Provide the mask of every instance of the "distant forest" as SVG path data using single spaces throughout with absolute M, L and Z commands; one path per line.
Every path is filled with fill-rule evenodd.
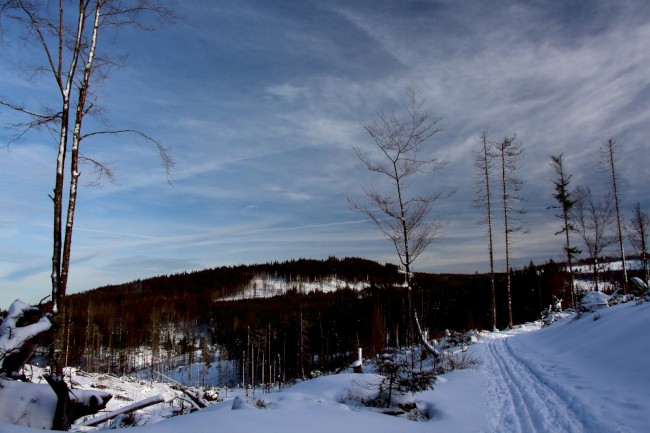
M 152 367 L 164 363 L 173 368 L 173 360 L 184 357 L 185 361 L 209 363 L 209 359 L 193 359 L 197 352 L 219 351 L 221 358 L 263 366 L 273 360 L 283 379 L 302 377 L 314 370 L 330 371 L 348 364 L 356 354 L 356 348 L 361 347 L 366 357 L 409 342 L 404 279 L 397 266 L 356 258 L 330 258 L 326 260 L 304 259 L 255 265 L 224 267 L 157 277 L 104 287 L 66 297 L 63 311 L 62 340 L 64 346 L 59 351 L 65 364 L 86 369 L 126 374 L 143 365 Z M 481 274 L 462 275 L 415 273 L 414 278 L 414 303 L 431 338 L 439 337 L 447 328 L 456 330 L 483 329 L 491 326 L 489 276 Z M 565 274 L 559 264 L 550 261 L 540 266 L 530 265 L 512 273 L 514 323 L 538 319 L 541 311 L 557 298 L 565 297 Z M 341 289 L 331 293 L 289 291 L 281 296 L 231 301 L 219 300 L 243 290 L 253 278 L 260 275 L 269 275 L 289 281 L 300 278 L 314 280 L 335 276 L 349 282 L 365 281 L 367 287 L 361 290 Z M 498 327 L 507 326 L 505 275 L 497 275 Z

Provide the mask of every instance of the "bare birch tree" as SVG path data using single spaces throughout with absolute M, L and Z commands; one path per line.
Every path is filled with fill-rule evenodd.
M 623 240 L 623 234 L 620 211 L 619 200 L 620 199 L 617 184 L 617 166 L 618 156 L 621 151 L 620 145 L 611 137 L 607 142 L 603 143 L 599 149 L 599 155 L 601 160 L 601 164 L 606 167 L 606 171 L 611 182 L 611 189 L 613 197 L 616 222 L 617 226 L 617 233 L 620 255 L 622 263 L 623 275 L 623 285 L 624 293 L 627 293 L 628 287 L 628 281 L 626 261 Z
M 479 139 L 480 148 L 474 151 L 474 165 L 477 172 L 477 176 L 475 180 L 477 195 L 476 201 L 485 213 L 485 218 L 480 221 L 481 224 L 487 225 L 488 246 L 490 267 L 491 304 L 492 326 L 493 331 L 497 329 L 496 294 L 495 285 L 494 257 L 493 242 L 492 205 L 491 179 L 494 168 L 494 143 L 490 142 L 486 131 L 483 131 Z
M 58 146 L 54 187 L 51 197 L 53 204 L 53 250 L 51 275 L 53 311 L 58 311 L 67 286 L 79 178 L 81 174 L 79 164 L 83 162 L 91 164 L 99 175 L 113 175 L 110 167 L 81 153 L 80 146 L 83 140 L 98 135 L 132 133 L 155 144 L 169 176 L 173 163 L 162 144 L 140 131 L 128 129 L 84 132 L 83 123 L 85 117 L 98 111 L 97 96 L 92 94 L 91 89 L 108 76 L 109 70 L 119 64 L 108 55 L 101 55 L 99 48 L 101 36 L 126 26 L 144 27 L 144 15 L 152 15 L 158 18 L 172 18 L 169 10 L 148 0 L 81 0 L 69 3 L 62 0 L 45 2 L 24 0 L 5 0 L 0 3 L 0 20 L 9 20 L 24 32 L 25 41 L 32 43 L 40 49 L 43 57 L 43 64 L 29 67 L 35 74 L 49 77 L 52 91 L 58 100 L 58 108 L 48 107 L 33 109 L 5 99 L 0 99 L 0 105 L 27 116 L 27 121 L 11 125 L 18 131 L 13 139 L 19 139 L 29 130 L 46 128 L 56 138 Z M 66 158 L 70 157 L 68 194 L 64 194 Z M 64 231 L 64 201 L 67 197 L 67 206 Z
M 441 232 L 443 221 L 439 219 L 432 219 L 430 215 L 434 204 L 453 193 L 453 191 L 432 193 L 427 195 L 409 192 L 415 175 L 435 172 L 446 166 L 447 162 L 436 157 L 423 156 L 423 146 L 440 130 L 438 126 L 439 120 L 422 111 L 424 100 L 418 97 L 417 91 L 410 86 L 406 91 L 407 101 L 404 115 L 378 113 L 373 120 L 363 126 L 375 145 L 378 157 L 372 156 L 355 146 L 354 149 L 358 157 L 368 170 L 380 174 L 390 182 L 390 192 L 383 192 L 375 188 L 369 188 L 364 191 L 369 203 L 364 203 L 348 198 L 351 207 L 366 216 L 393 244 L 399 259 L 405 270 L 405 283 L 408 295 L 409 325 L 415 324 L 418 337 L 428 352 L 437 357 L 439 353 L 427 340 L 420 323 L 418 314 L 413 306 L 411 276 L 413 262 Z M 411 331 L 411 339 L 415 335 Z
M 627 231 L 628 237 L 632 245 L 639 255 L 642 261 L 642 266 L 644 278 L 647 285 L 650 280 L 648 272 L 647 241 L 650 230 L 650 219 L 647 212 L 642 211 L 639 201 L 637 202 L 633 210 L 632 218 L 630 220 Z
M 511 284 L 511 255 L 510 250 L 512 241 L 511 236 L 514 233 L 524 231 L 523 224 L 518 217 L 526 212 L 522 209 L 515 207 L 515 203 L 523 201 L 523 197 L 519 195 L 523 182 L 522 180 L 515 176 L 515 172 L 519 169 L 524 155 L 524 151 L 520 141 L 519 142 L 514 134 L 512 137 L 505 137 L 501 142 L 496 144 L 495 148 L 500 162 L 501 176 L 502 199 L 504 222 L 504 238 L 506 269 L 506 282 L 508 313 L 508 323 L 511 328 L 513 324 Z
M 555 192 L 553 195 L 558 204 L 550 207 L 561 211 L 556 216 L 562 220 L 562 229 L 554 234 L 556 235 L 565 234 L 564 254 L 566 255 L 569 277 L 569 282 L 572 307 L 576 305 L 573 270 L 573 257 L 581 252 L 576 248 L 571 246 L 570 237 L 571 232 L 576 231 L 570 216 L 571 210 L 575 204 L 575 200 L 572 193 L 569 188 L 572 175 L 566 173 L 564 166 L 564 157 L 562 153 L 558 155 L 551 155 L 549 163 L 555 172 L 556 177 L 553 181 Z
M 575 205 L 571 210 L 571 218 L 577 232 L 583 241 L 592 262 L 592 269 L 594 277 L 595 290 L 599 292 L 599 258 L 605 248 L 611 245 L 615 242 L 615 237 L 609 235 L 608 231 L 609 227 L 614 221 L 614 213 L 610 194 L 599 200 L 594 199 L 590 188 L 580 186 L 575 189 Z

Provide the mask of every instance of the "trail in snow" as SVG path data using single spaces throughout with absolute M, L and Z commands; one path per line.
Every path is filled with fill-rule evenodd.
M 523 359 L 517 357 L 513 352 L 508 339 L 498 339 L 486 344 L 485 360 L 488 373 L 492 378 L 492 385 L 489 390 L 492 394 L 490 399 L 496 407 L 492 408 L 493 418 L 492 427 L 498 432 L 535 433 L 556 431 L 569 432 L 594 432 L 601 431 L 584 409 L 576 406 L 574 397 L 555 390 L 548 377 L 542 376 L 532 370 Z
M 490 432 L 527 433 L 561 432 L 582 433 L 626 433 L 646 431 L 650 422 L 650 376 L 647 372 L 648 352 L 650 348 L 648 304 L 638 306 L 631 303 L 602 310 L 602 316 L 586 315 L 580 319 L 566 318 L 563 322 L 541 330 L 517 335 L 498 333 L 485 336 L 477 349 L 483 363 L 483 372 L 486 376 L 486 389 L 488 404 L 488 424 Z

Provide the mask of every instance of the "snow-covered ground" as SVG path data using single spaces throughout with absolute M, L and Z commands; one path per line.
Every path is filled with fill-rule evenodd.
M 600 272 L 615 271 L 621 271 L 623 268 L 623 264 L 621 260 L 615 261 L 599 263 L 598 268 Z M 639 259 L 631 259 L 626 261 L 626 270 L 639 270 L 643 269 L 643 261 Z M 573 265 L 573 273 L 592 273 L 593 269 L 592 264 L 585 264 L 583 265 Z
M 221 298 L 222 301 L 273 297 L 283 295 L 291 290 L 295 290 L 300 293 L 322 292 L 325 293 L 333 292 L 344 288 L 348 288 L 354 290 L 360 290 L 369 285 L 367 282 L 351 282 L 340 279 L 335 276 L 314 280 L 299 278 L 290 279 L 278 278 L 268 275 L 258 275 L 252 279 L 242 291 L 233 296 Z
M 650 424 L 650 303 L 629 302 L 576 317 L 568 316 L 543 329 L 533 323 L 508 331 L 480 334 L 478 343 L 471 345 L 467 351 L 482 363 L 475 369 L 457 370 L 439 377 L 434 390 L 418 393 L 419 408 L 431 418 L 426 421 L 413 421 L 382 414 L 375 408 L 363 407 L 347 398 L 352 394 L 367 392 L 378 379 L 374 374 L 344 374 L 325 376 L 302 382 L 278 392 L 264 393 L 258 390 L 247 398 L 242 390 L 230 391 L 223 401 L 201 411 L 136 428 L 142 432 L 282 432 L 286 433 L 353 432 L 357 433 L 406 432 L 604 432 L 647 432 Z M 144 383 L 122 383 L 134 399 L 145 396 L 155 385 Z M 14 433 L 37 431 L 0 423 L 0 433 Z M 109 387 L 119 385 L 107 379 L 101 385 Z M 169 402 L 150 409 L 164 411 Z

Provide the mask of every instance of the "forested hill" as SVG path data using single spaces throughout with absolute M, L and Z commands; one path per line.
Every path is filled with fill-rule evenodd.
M 88 369 L 126 373 L 147 363 L 151 364 L 193 353 L 192 348 L 205 343 L 236 361 L 250 344 L 256 344 L 272 357 L 281 356 L 286 377 L 299 376 L 313 369 L 331 369 L 345 361 L 345 356 L 361 346 L 366 354 L 371 355 L 409 340 L 409 325 L 403 276 L 396 265 L 378 263 L 360 258 L 330 258 L 326 260 L 299 259 L 286 262 L 224 267 L 157 277 L 104 287 L 65 297 L 63 326 L 66 363 Z M 491 305 L 489 277 L 480 274 L 464 275 L 414 274 L 413 301 L 424 325 L 433 337 L 447 329 L 489 328 Z M 520 322 L 537 318 L 542 307 L 550 304 L 552 291 L 559 286 L 556 265 L 550 264 L 542 274 L 535 267 L 513 272 L 513 310 L 515 321 Z M 284 280 L 284 289 L 276 295 L 265 293 L 266 298 L 239 295 L 266 282 L 271 285 Z M 502 327 L 505 316 L 505 285 L 500 275 L 497 282 L 498 318 Z M 327 279 L 336 280 L 335 286 L 312 284 Z
M 326 260 L 302 259 L 261 264 L 230 266 L 154 277 L 116 285 L 103 286 L 74 296 L 97 298 L 136 295 L 147 298 L 185 298 L 189 295 L 198 296 L 208 293 L 213 301 L 234 296 L 243 291 L 253 278 L 263 276 L 288 282 L 295 281 L 317 281 L 332 277 L 349 283 L 366 282 L 370 285 L 384 286 L 396 284 L 404 278 L 398 273 L 398 267 L 392 264 L 382 265 L 376 262 L 360 258 L 339 258 L 331 257 Z

